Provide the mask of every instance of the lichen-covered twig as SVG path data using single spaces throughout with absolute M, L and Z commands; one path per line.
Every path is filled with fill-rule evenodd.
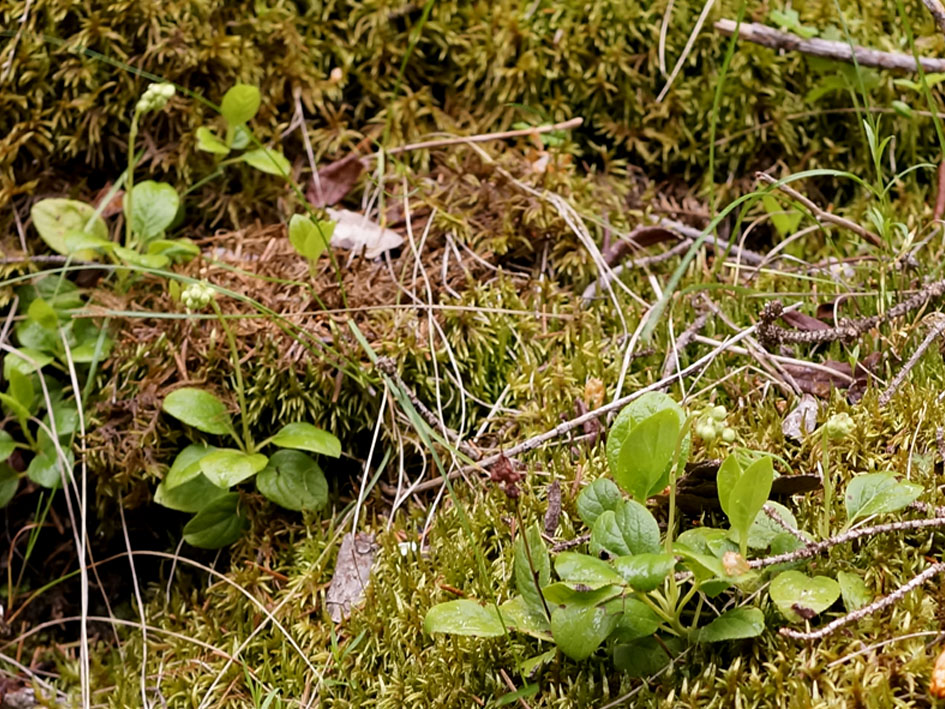
M 772 350 L 781 344 L 817 344 L 838 341 L 849 343 L 854 341 L 872 328 L 901 316 L 924 305 L 931 300 L 945 296 L 945 280 L 934 282 L 924 287 L 904 301 L 891 308 L 884 314 L 856 319 L 842 319 L 838 326 L 819 330 L 807 331 L 784 328 L 775 323 L 784 311 L 780 301 L 772 301 L 767 304 L 760 315 L 758 326 L 758 339 L 766 349 Z
M 767 516 L 778 524 L 793 536 L 806 544 L 810 541 L 798 530 L 788 524 L 772 506 L 768 505 L 764 505 L 762 509 Z
M 922 0 L 924 4 L 934 19 L 940 30 L 945 34 L 945 8 L 939 0 Z
M 774 49 L 784 49 L 846 62 L 869 67 L 917 72 L 916 60 L 913 56 L 901 53 L 881 51 L 853 45 L 843 41 L 824 40 L 819 38 L 805 39 L 791 33 L 783 32 L 759 23 L 743 23 L 737 28 L 741 39 Z M 918 59 L 924 71 L 932 73 L 945 71 L 945 59 L 922 57 Z M 725 36 L 730 36 L 735 32 L 736 22 L 729 19 L 722 19 L 715 23 L 715 29 Z
M 886 405 L 895 394 L 909 373 L 932 343 L 945 332 L 945 316 L 938 314 L 931 329 L 925 338 L 902 368 L 893 379 L 886 390 L 880 396 L 878 402 L 881 406 Z
M 907 531 L 935 527 L 945 527 L 945 516 L 926 519 L 910 520 L 853 529 L 843 533 L 818 542 L 811 543 L 794 551 L 748 561 L 749 568 L 764 568 L 772 565 L 786 563 L 808 559 L 820 555 L 833 547 L 853 541 L 861 537 L 899 531 Z
M 889 606 L 894 604 L 911 591 L 924 583 L 945 569 L 945 563 L 940 562 L 933 565 L 893 592 L 869 604 L 847 614 L 814 631 L 806 632 L 794 630 L 783 626 L 778 633 L 784 636 L 804 640 L 816 640 L 825 637 L 841 627 L 857 621 Z

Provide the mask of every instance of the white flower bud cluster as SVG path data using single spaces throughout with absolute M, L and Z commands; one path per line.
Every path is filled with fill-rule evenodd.
M 206 307 L 214 297 L 214 290 L 207 284 L 203 282 L 198 282 L 190 285 L 181 292 L 181 300 L 184 306 L 189 310 L 200 310 Z
M 824 425 L 826 435 L 831 439 L 838 439 L 845 438 L 852 434 L 856 427 L 855 423 L 851 416 L 847 413 L 839 413 L 831 416 Z
M 175 94 L 176 90 L 173 84 L 167 83 L 152 83 L 148 87 L 135 106 L 135 112 L 141 114 L 162 109 Z
M 728 412 L 724 406 L 718 405 L 705 408 L 696 419 L 694 425 L 694 433 L 709 445 L 719 439 L 726 443 L 732 443 L 736 437 L 735 429 L 725 426 L 725 420 Z

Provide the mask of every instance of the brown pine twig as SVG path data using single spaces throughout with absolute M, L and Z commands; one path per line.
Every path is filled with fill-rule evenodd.
M 934 320 L 934 324 L 925 338 L 879 398 L 878 402 L 882 407 L 889 402 L 898 390 L 904 380 L 933 342 L 945 332 L 945 315 L 938 313 Z

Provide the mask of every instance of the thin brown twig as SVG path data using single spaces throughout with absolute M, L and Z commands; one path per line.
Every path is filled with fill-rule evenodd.
M 581 126 L 584 120 L 581 116 L 569 120 L 551 125 L 533 127 L 525 129 L 506 131 L 470 136 L 458 136 L 421 142 L 393 148 L 386 151 L 389 156 L 415 150 L 443 147 L 460 144 L 477 143 L 519 137 L 524 137 L 575 128 Z
M 795 528 L 790 526 L 771 505 L 765 504 L 762 509 L 767 516 L 778 524 L 793 536 L 801 541 L 806 545 L 809 541 L 800 531 Z
M 661 374 L 662 380 L 667 380 L 671 379 L 674 370 L 678 365 L 678 353 L 684 350 L 703 328 L 708 320 L 710 313 L 709 311 L 704 311 L 685 329 L 676 340 L 675 345 L 667 355 L 665 359 Z M 669 385 L 665 386 L 668 390 Z
M 945 315 L 936 314 L 935 323 L 925 338 L 902 368 L 896 375 L 887 388 L 880 396 L 878 400 L 879 405 L 884 406 L 891 400 L 906 377 L 933 342 L 945 332 Z
M 798 631 L 783 626 L 779 631 L 781 635 L 795 639 L 808 640 L 816 640 L 825 637 L 841 627 L 857 621 L 889 606 L 894 604 L 911 591 L 924 583 L 945 569 L 945 563 L 940 562 L 933 565 L 893 592 L 869 604 L 851 612 L 831 622 L 815 631 L 808 632 Z
M 859 46 L 852 46 L 844 41 L 825 40 L 818 38 L 805 39 L 791 33 L 783 32 L 759 23 L 742 23 L 738 28 L 739 37 L 744 40 L 774 49 L 783 49 L 846 62 L 869 67 L 900 70 L 914 73 L 918 71 L 916 58 L 908 54 L 882 51 Z M 945 71 L 945 60 L 937 58 L 920 57 L 918 61 L 924 71 L 932 73 Z M 730 36 L 735 32 L 736 22 L 729 19 L 722 19 L 715 23 L 715 30 L 726 36 Z
M 824 210 L 804 195 L 786 184 L 779 184 L 777 179 L 763 172 L 755 172 L 756 178 L 765 183 L 776 186 L 777 189 L 798 202 L 811 212 L 812 216 L 819 222 L 827 222 L 846 229 L 869 241 L 880 248 L 886 246 L 881 238 L 853 221 Z

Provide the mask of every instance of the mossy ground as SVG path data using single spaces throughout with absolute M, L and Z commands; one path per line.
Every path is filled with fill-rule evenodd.
M 455 482 L 455 495 L 424 492 L 392 510 L 399 481 L 437 478 L 437 462 L 402 409 L 384 395 L 384 382 L 349 329 L 356 324 L 377 354 L 393 358 L 404 381 L 446 426 L 502 450 L 573 417 L 590 379 L 601 379 L 609 398 L 656 382 L 678 336 L 710 299 L 737 329 L 754 323 L 768 299 L 799 302 L 805 314 L 837 298 L 844 316 L 860 317 L 886 310 L 927 281 L 942 278 L 943 239 L 932 227 L 928 170 L 900 180 L 878 212 L 886 225 L 899 221 L 926 242 L 909 268 L 896 261 L 908 248 L 894 230 L 888 248 L 874 248 L 837 229 L 813 231 L 782 249 L 791 260 L 773 261 L 745 283 L 746 267 L 701 251 L 684 273 L 671 307 L 648 342 L 638 342 L 622 376 L 632 336 L 680 260 L 627 269 L 614 296 L 583 304 L 579 293 L 597 275 L 589 253 L 547 194 L 558 194 L 578 211 L 598 246 L 650 216 L 677 216 L 702 226 L 709 211 L 696 174 L 665 184 L 666 170 L 705 163 L 693 145 L 706 117 L 680 107 L 700 79 L 690 76 L 666 110 L 666 131 L 624 137 L 624 154 L 659 162 L 659 184 L 609 158 L 586 165 L 587 142 L 616 138 L 611 130 L 552 151 L 551 170 L 537 174 L 526 157 L 537 149 L 528 140 L 476 149 L 459 145 L 411 158 L 385 195 L 392 222 L 412 240 L 390 262 L 342 261 L 341 287 L 326 260 L 313 271 L 290 249 L 278 224 L 209 236 L 201 244 L 205 255 L 180 271 L 235 293 L 220 304 L 236 321 L 249 398 L 246 413 L 255 434 L 263 438 L 284 422 L 305 419 L 340 436 L 347 457 L 329 471 L 333 507 L 321 515 L 282 512 L 250 491 L 243 496 L 253 524 L 246 537 L 220 555 L 183 548 L 179 562 L 147 553 L 174 551 L 185 517 L 153 506 L 150 495 L 187 433 L 159 414 L 167 388 L 186 380 L 227 395 L 234 387 L 226 345 L 213 320 L 166 318 L 184 313 L 159 280 L 142 279 L 123 294 L 102 285 L 92 293 L 97 316 L 112 315 L 118 343 L 99 378 L 90 411 L 89 460 L 96 490 L 95 530 L 113 541 L 121 531 L 116 505 L 127 507 L 145 605 L 138 609 L 127 579 L 127 558 L 103 562 L 120 591 L 109 612 L 122 621 L 147 620 L 147 640 L 136 627 L 94 624 L 92 683 L 96 706 L 141 707 L 142 672 L 152 706 L 258 706 L 271 689 L 280 693 L 275 706 L 495 706 L 508 689 L 502 670 L 520 687 L 517 663 L 549 648 L 522 636 L 494 639 L 431 637 L 422 630 L 424 614 L 434 603 L 466 597 L 504 600 L 510 595 L 517 506 L 526 524 L 544 518 L 550 482 L 560 482 L 564 506 L 555 538 L 568 540 L 584 532 L 574 507 L 581 486 L 607 472 L 602 445 L 566 436 L 519 457 L 526 474 L 516 503 L 477 473 Z M 790 640 L 775 632 L 785 621 L 761 594 L 769 630 L 758 640 L 692 648 L 664 675 L 645 683 L 616 672 L 604 654 L 579 664 L 560 657 L 542 671 L 530 707 L 926 706 L 945 600 L 943 582 L 937 578 L 886 610 L 813 644 Z M 819 435 L 799 443 L 785 438 L 780 424 L 797 399 L 782 392 L 752 357 L 729 352 L 669 389 L 694 412 L 709 403 L 726 405 L 738 445 L 776 453 L 781 473 L 822 471 L 838 490 L 828 506 L 821 491 L 797 497 L 790 504 L 803 528 L 818 536 L 842 527 L 844 485 L 857 473 L 890 469 L 922 485 L 929 505 L 944 505 L 937 431 L 945 422 L 945 367 L 937 350 L 925 355 L 891 403 L 880 407 L 877 395 L 923 338 L 922 310 L 868 332 L 854 343 L 794 348 L 792 355 L 818 362 L 884 353 L 876 380 L 857 404 L 836 390 L 823 399 L 818 421 L 845 411 L 857 422 L 854 434 L 825 446 Z M 774 116 L 777 138 L 721 149 L 726 167 L 784 147 L 787 174 L 813 163 L 835 167 L 854 151 L 869 153 L 858 136 L 834 153 L 824 113 L 792 144 L 784 91 L 797 98 L 810 87 L 778 86 L 767 110 L 756 105 L 766 97 L 738 84 L 720 118 L 724 136 L 742 130 L 727 112 L 743 97 L 751 131 Z M 878 536 L 838 548 L 806 565 L 809 572 L 853 571 L 878 595 L 891 593 L 941 554 L 942 533 L 921 531 Z M 341 535 L 348 530 L 377 425 L 379 434 L 367 480 L 380 473 L 359 509 L 359 528 L 376 532 L 380 548 L 365 602 L 339 627 L 331 623 L 324 605 Z M 19 622 L 0 641 L 0 651 L 52 672 L 63 690 L 74 693 L 78 678 L 74 621 L 32 633 Z M 403 117 L 414 92 L 391 104 L 389 81 L 407 28 L 394 22 L 377 41 L 400 48 L 376 73 L 344 43 L 338 55 L 359 67 L 366 88 L 348 119 L 369 122 L 382 107 Z M 867 224 L 865 192 L 847 182 L 823 178 L 800 186 L 819 202 Z M 897 124 L 899 169 L 929 157 L 923 147 L 932 133 L 916 124 Z M 101 147 L 82 130 L 120 124 L 120 107 L 107 107 L 76 135 L 55 138 L 68 155 Z M 415 132 L 462 123 L 456 97 L 445 90 Z M 420 52 L 430 54 L 450 36 L 452 6 L 438 4 Z M 571 113 L 556 104 L 571 77 L 534 85 L 538 104 L 548 100 L 556 119 Z M 479 67 L 503 101 L 533 90 L 520 76 L 502 92 L 500 66 Z M 441 74 L 474 95 L 482 82 L 457 79 L 473 69 L 455 52 Z M 762 254 L 781 242 L 765 220 L 746 244 Z M 233 48 L 219 47 L 213 86 L 229 84 Z M 833 22 L 833 3 L 807 3 L 805 22 Z M 700 334 L 720 340 L 735 332 L 720 316 L 712 316 Z M 681 368 L 710 351 L 711 345 L 696 342 L 678 353 Z M 614 18 L 587 17 L 591 46 Z M 782 57 L 757 69 L 780 77 L 797 58 Z M 224 189 L 222 199 L 203 205 L 217 216 L 239 201 Z M 266 73 L 267 94 L 276 106 L 287 85 Z M 709 76 L 721 55 L 713 45 L 698 55 Z M 331 92 L 302 75 L 304 90 L 330 103 Z M 693 458 L 718 457 L 731 447 L 697 445 Z M 733 197 L 753 186 L 741 172 L 726 189 Z M 848 274 L 809 266 L 847 258 Z M 247 55 L 260 66 L 275 50 L 267 45 Z M 236 223 L 269 212 L 244 204 Z M 335 129 L 321 136 L 323 146 L 344 146 Z M 585 103 L 605 113 L 612 104 L 592 94 Z M 417 137 L 395 121 L 394 142 Z M 435 79 L 419 69 L 407 83 L 419 86 Z M 284 8 L 265 21 L 290 22 L 294 11 Z M 731 71 L 749 76 L 740 52 Z M 339 20 L 334 5 L 323 13 L 328 25 Z M 437 458 L 450 462 L 452 451 L 437 445 Z M 852 31 L 868 34 L 865 15 Z M 56 605 L 34 602 L 55 617 Z M 259 305 L 283 318 L 260 316 Z M 877 96 L 891 88 L 884 76 Z

